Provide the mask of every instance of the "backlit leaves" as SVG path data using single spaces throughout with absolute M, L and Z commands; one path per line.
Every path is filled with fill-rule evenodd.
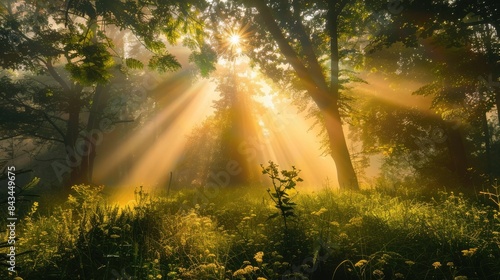
M 154 55 L 149 61 L 148 67 L 151 69 L 161 72 L 165 72 L 177 70 L 181 67 L 180 63 L 177 60 L 172 54 L 167 54 L 163 55 Z

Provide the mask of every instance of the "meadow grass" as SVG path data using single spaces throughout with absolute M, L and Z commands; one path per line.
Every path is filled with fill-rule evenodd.
M 148 194 L 139 187 L 135 193 L 135 205 L 120 208 L 102 198 L 103 187 L 77 186 L 63 204 L 50 206 L 50 210 L 39 212 L 36 202 L 19 222 L 17 251 L 27 253 L 19 256 L 17 261 L 18 277 L 27 279 L 294 279 L 500 279 L 500 221 L 497 204 L 487 204 L 488 199 L 469 199 L 460 194 L 449 192 L 437 192 L 430 198 L 422 198 L 417 195 L 393 195 L 375 190 L 359 192 L 338 192 L 327 188 L 314 192 L 299 192 L 294 195 L 294 216 L 288 218 L 286 228 L 283 219 L 270 219 L 279 211 L 263 187 L 219 189 L 216 194 L 200 196 L 201 189 L 171 191 L 169 197 L 159 194 Z M 14 278 L 4 268 L 0 273 L 2 279 Z

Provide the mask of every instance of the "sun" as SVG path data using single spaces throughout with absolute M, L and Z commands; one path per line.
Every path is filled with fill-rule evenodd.
M 241 37 L 239 34 L 232 34 L 230 35 L 228 40 L 229 40 L 230 45 L 234 46 L 238 46 L 240 45 Z
M 231 26 L 223 27 L 222 31 L 218 37 L 220 44 L 221 49 L 223 53 L 230 57 L 234 57 L 241 56 L 245 50 L 248 46 L 248 39 L 250 35 L 248 26 L 243 26 L 236 24 Z

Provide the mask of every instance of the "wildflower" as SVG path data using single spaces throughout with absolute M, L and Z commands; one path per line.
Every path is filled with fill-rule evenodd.
M 109 236 L 114 239 L 120 238 L 120 236 L 116 234 L 113 234 Z
M 239 276 L 244 275 L 246 274 L 245 270 L 241 269 L 236 270 L 233 274 L 234 278 L 235 277 Z
M 477 250 L 477 248 L 471 248 L 468 250 L 464 250 L 460 251 L 463 253 L 463 256 L 470 257 L 475 254 L 475 253 Z
M 361 217 L 354 217 L 349 220 L 349 224 L 356 227 L 361 227 L 363 222 L 363 218 Z
M 252 265 L 248 265 L 244 268 L 245 274 L 248 274 L 254 271 L 255 270 L 253 266 Z
M 466 276 L 457 276 L 453 279 L 456 280 L 468 280 L 468 277 Z
M 321 210 L 311 212 L 312 215 L 320 216 L 321 215 L 327 211 L 327 209 L 323 207 L 320 209 Z
M 209 263 L 206 267 L 206 268 L 214 270 L 218 269 L 217 268 L 216 264 L 213 263 Z
M 431 265 L 435 268 L 433 269 L 437 269 L 442 266 L 440 262 L 435 262 Z
M 381 270 L 377 269 L 373 271 L 373 275 L 380 277 L 383 277 L 384 276 L 384 272 Z
M 368 261 L 363 259 L 361 260 L 359 260 L 355 265 L 355 267 L 363 267 L 366 263 L 367 265 Z
M 447 264 L 446 265 L 450 267 L 454 267 L 454 263 L 452 262 L 447 262 Z
M 263 258 L 264 254 L 262 251 L 260 251 L 256 253 L 254 257 L 254 259 L 255 259 L 257 263 L 261 264 L 263 262 Z
M 262 277 L 258 277 L 257 280 L 268 280 L 266 278 Z
M 404 262 L 406 263 L 406 264 L 410 266 L 414 265 L 416 263 L 410 260 L 408 260 Z
M 395 275 L 394 275 L 396 279 L 404 279 L 404 275 L 401 273 L 395 273 Z

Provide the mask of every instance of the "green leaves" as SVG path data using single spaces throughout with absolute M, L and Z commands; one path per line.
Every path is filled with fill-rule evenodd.
M 106 83 L 112 76 L 108 70 L 114 63 L 110 53 L 109 53 L 105 44 L 99 43 L 88 43 L 83 45 L 73 45 L 76 49 L 77 53 L 73 55 L 76 58 L 80 58 L 80 60 L 72 61 L 68 62 L 65 67 L 67 71 L 71 74 L 72 79 L 84 85 L 91 85 L 97 83 Z
M 175 71 L 182 67 L 175 57 L 171 54 L 166 54 L 164 55 L 154 55 L 150 60 L 148 66 L 151 69 L 156 70 L 160 72 Z
M 201 45 L 200 51 L 194 51 L 190 56 L 188 61 L 193 62 L 199 67 L 201 75 L 206 78 L 211 72 L 215 70 L 215 64 L 217 60 L 217 56 L 216 52 L 208 45 L 206 44 L 202 46 Z
M 144 65 L 142 62 L 136 59 L 132 58 L 126 58 L 125 60 L 125 64 L 128 68 L 133 69 L 143 69 Z
M 304 181 L 297 174 L 301 171 L 292 166 L 292 170 L 282 170 L 281 173 L 278 169 L 278 165 L 271 161 L 269 161 L 269 165 L 265 167 L 261 165 L 262 169 L 262 173 L 267 175 L 271 178 L 273 185 L 273 193 L 269 187 L 267 191 L 270 197 L 275 204 L 275 207 L 281 212 L 270 215 L 268 219 L 272 219 L 281 215 L 284 221 L 285 229 L 287 229 L 287 218 L 295 216 L 294 209 L 296 205 L 292 200 L 288 191 L 294 189 L 297 183 Z

